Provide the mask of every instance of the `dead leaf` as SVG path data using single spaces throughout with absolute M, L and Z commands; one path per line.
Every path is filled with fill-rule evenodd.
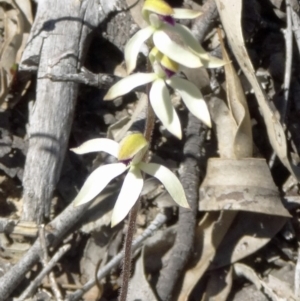
M 109 185 L 92 201 L 90 206 L 82 221 L 81 231 L 85 233 L 90 233 L 94 231 L 100 231 L 101 227 L 110 225 L 111 219 L 112 210 L 118 195 L 120 187 L 121 187 L 121 183 L 114 183 Z
M 268 287 L 274 291 L 280 298 L 287 298 L 287 300 L 297 300 L 296 297 L 293 292 L 293 285 L 290 283 L 288 283 L 279 279 L 278 278 L 273 276 L 270 274 L 269 276 L 268 274 L 268 279 L 267 283 Z
M 17 70 L 17 66 L 20 60 L 21 54 L 25 46 L 25 42 L 27 39 L 32 21 L 31 4 L 29 0 L 21 0 L 16 1 L 10 0 L 2 1 L 0 3 L 0 19 L 3 20 L 1 31 L 4 33 L 0 45 L 0 104 L 4 101 L 9 91 L 9 89 L 13 81 Z
M 143 19 L 142 12 L 142 8 L 144 4 L 144 0 L 126 0 L 127 5 L 130 9 L 130 12 L 133 19 L 137 25 L 141 28 L 143 28 L 147 26 L 147 22 Z
M 246 265 L 239 263 L 234 264 L 234 269 L 237 275 L 245 277 L 247 279 L 255 285 L 257 289 L 262 291 L 270 300 L 275 301 L 281 301 L 285 300 L 292 301 L 296 301 L 296 299 L 289 284 L 284 282 L 273 276 L 269 274 L 268 283 L 260 278 L 253 269 Z
M 287 221 L 286 217 L 247 212 L 240 211 L 236 216 L 235 220 L 234 220 L 219 246 L 218 251 L 209 268 L 212 270 L 238 261 L 252 254 L 264 246 L 277 234 Z
M 270 216 L 263 214 L 244 212 L 224 211 L 220 213 L 214 212 L 206 213 L 196 230 L 195 239 L 195 262 L 185 273 L 178 301 L 184 301 L 188 300 L 190 294 L 199 281 L 207 270 L 212 270 L 220 268 L 235 262 L 252 254 L 259 249 L 266 245 L 283 226 L 286 221 L 286 217 L 274 216 Z
M 256 289 L 260 290 L 261 288 L 261 280 L 253 269 L 246 265 L 241 263 L 235 263 L 233 266 L 236 274 L 241 277 L 241 276 L 245 278 L 251 282 L 255 285 Z
M 146 300 L 157 301 L 157 299 L 154 294 L 153 291 L 146 278 L 144 267 L 144 251 L 142 251 L 142 253 L 139 257 L 135 264 L 135 267 L 133 276 L 130 281 L 129 291 L 127 296 L 127 300 Z
M 194 252 L 197 254 L 196 263 L 191 267 L 187 271 L 184 276 L 183 282 L 178 299 L 178 301 L 187 301 L 191 292 L 195 286 L 204 274 L 208 268 L 217 251 L 219 245 L 223 239 L 235 217 L 237 213 L 232 211 L 228 211 L 220 213 L 214 212 L 207 213 L 201 221 L 199 225 L 196 229 L 195 238 L 195 248 Z
M 181 66 L 181 71 L 186 75 L 187 79 L 198 87 L 204 95 L 211 93 L 210 82 L 209 73 L 208 75 L 207 69 L 203 68 L 204 67 L 194 68 L 188 68 L 184 66 Z
M 27 21 L 29 25 L 32 25 L 33 21 L 33 19 L 31 3 L 29 0 L 14 0 L 15 4 L 18 8 L 20 12 Z M 30 30 L 30 27 L 26 28 L 25 29 L 26 32 Z
M 233 119 L 235 123 L 234 137 L 233 144 L 233 153 L 231 158 L 238 159 L 243 158 L 252 157 L 253 148 L 252 141 L 252 128 L 250 114 L 248 108 L 248 106 L 241 83 L 234 68 L 232 63 L 231 63 L 220 33 L 220 37 L 223 59 L 228 63 L 224 65 L 226 80 L 226 88 L 228 105 Z
M 232 276 L 233 272 L 232 274 L 233 269 L 230 265 L 229 269 L 222 269 L 220 272 L 220 269 L 217 270 L 210 273 L 209 279 L 206 288 L 202 301 L 226 301 L 231 291 L 233 281 Z
M 232 50 L 241 68 L 252 86 L 263 115 L 267 130 L 269 139 L 272 146 L 277 155 L 285 167 L 300 181 L 300 168 L 294 165 L 290 160 L 288 152 L 285 134 L 284 130 L 281 124 L 279 115 L 276 109 L 270 105 L 267 95 L 261 86 L 255 75 L 254 69 L 247 52 L 244 42 L 241 24 L 242 0 L 228 0 L 224 1 L 220 0 L 216 0 L 217 7 L 219 12 L 224 29 Z
M 208 162 L 206 176 L 200 188 L 200 194 L 199 211 L 240 210 L 290 217 L 289 213 L 282 204 L 277 187 L 273 181 L 270 171 L 265 159 L 251 158 L 238 160 L 234 159 L 211 158 Z
M 230 118 L 230 114 L 231 114 L 229 109 L 223 100 L 217 97 L 212 97 L 210 101 L 208 101 L 208 105 L 211 116 L 217 137 L 219 154 L 221 158 L 231 158 L 233 153 L 234 153 L 233 146 L 235 128 L 234 119 Z
M 139 100 L 137 101 L 137 105 L 131 117 L 132 118 L 126 117 L 125 117 L 113 124 L 108 128 L 107 137 L 114 140 L 118 142 L 124 137 L 127 132 L 135 122 L 139 119 L 141 119 L 141 115 L 144 111 L 145 113 L 145 108 L 147 105 L 147 97 L 145 93 L 140 93 L 139 96 Z

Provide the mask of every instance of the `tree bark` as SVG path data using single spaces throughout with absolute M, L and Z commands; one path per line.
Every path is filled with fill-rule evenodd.
M 45 218 L 49 216 L 50 207 L 53 191 L 59 178 L 63 160 L 68 143 L 78 91 L 78 84 L 71 81 L 53 81 L 45 74 L 75 74 L 79 72 L 87 46 L 87 37 L 91 32 L 105 17 L 96 0 L 53 0 L 51 1 L 39 1 L 37 15 L 26 47 L 22 59 L 21 70 L 38 71 L 36 100 L 29 119 L 29 148 L 26 160 L 23 181 L 24 192 L 23 197 L 23 210 L 22 219 L 28 221 L 43 222 Z

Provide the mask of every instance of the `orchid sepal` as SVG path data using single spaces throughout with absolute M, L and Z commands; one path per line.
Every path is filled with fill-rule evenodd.
M 93 152 L 105 152 L 117 158 L 119 150 L 119 144 L 115 141 L 110 139 L 104 138 L 98 138 L 96 139 L 88 140 L 88 141 L 79 146 L 80 147 L 69 149 L 72 151 L 77 154 L 85 154 Z
M 193 19 L 198 17 L 203 14 L 202 13 L 202 12 L 189 9 L 181 8 L 173 8 L 173 12 L 172 17 L 176 19 Z
M 177 91 L 190 112 L 205 124 L 209 127 L 211 127 L 211 120 L 207 105 L 200 90 L 192 83 L 184 79 L 177 77 L 173 77 L 165 81 L 170 85 L 173 89 Z
M 112 163 L 114 164 L 104 165 L 99 167 L 91 173 L 85 182 L 83 186 L 76 197 L 73 202 L 74 206 L 81 205 L 90 201 L 96 197 L 100 193 L 101 193 L 111 180 L 115 178 L 124 172 L 127 168 L 124 163 Z
M 149 26 L 140 30 L 132 36 L 126 44 L 125 46 L 124 53 L 127 72 L 129 75 L 136 67 L 136 63 L 139 51 L 140 51 L 141 47 L 146 40 L 149 39 L 155 30 L 153 27 Z
M 139 165 L 140 169 L 146 173 L 156 178 L 161 182 L 175 202 L 179 205 L 185 208 L 190 208 L 190 207 L 186 198 L 184 190 L 182 185 L 177 177 L 167 168 L 165 166 L 154 163 L 145 163 L 141 162 Z
M 170 96 L 167 87 L 163 79 L 158 79 L 153 82 L 149 95 L 151 105 L 156 115 L 160 120 L 167 130 L 179 139 L 182 139 L 182 134 L 180 121 L 176 112 L 171 102 Z
M 203 66 L 203 65 L 200 59 L 197 55 L 181 46 L 170 39 L 170 38 L 164 31 L 160 30 L 153 32 L 153 42 L 157 49 L 175 62 L 190 68 L 197 68 Z
M 125 178 L 120 192 L 117 200 L 114 207 L 111 220 L 111 226 L 113 227 L 122 221 L 127 215 L 138 199 L 141 193 L 143 186 L 144 181 L 140 169 L 136 166 L 132 165 L 130 168 Z
M 106 94 L 103 99 L 106 100 L 112 100 L 118 97 L 126 94 L 133 90 L 133 89 L 137 87 L 151 82 L 157 78 L 157 75 L 154 73 L 136 73 L 123 78 L 111 87 Z

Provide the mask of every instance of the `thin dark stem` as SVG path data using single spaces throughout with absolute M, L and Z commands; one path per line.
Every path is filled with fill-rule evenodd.
M 144 232 L 135 239 L 132 244 L 132 251 L 136 251 L 141 248 L 146 239 L 153 235 L 157 230 L 159 228 L 166 222 L 167 216 L 161 213 L 159 213 L 151 223 L 144 231 Z M 111 270 L 119 265 L 122 260 L 124 256 L 124 252 L 122 251 L 111 259 L 104 267 L 97 271 L 97 279 L 100 280 L 104 278 L 109 274 Z M 85 283 L 82 287 L 66 297 L 65 301 L 76 301 L 81 300 L 83 295 L 92 288 L 95 284 L 95 277 L 92 277 L 89 281 Z
M 146 139 L 149 143 L 150 145 L 152 138 L 152 134 L 154 129 L 155 121 L 155 115 L 152 107 L 149 101 L 148 100 L 147 116 L 146 120 L 146 124 L 145 128 L 144 135 Z
M 130 212 L 129 219 L 129 223 L 125 241 L 124 246 L 124 255 L 122 271 L 122 283 L 121 290 L 119 298 L 119 301 L 126 301 L 127 297 L 130 276 L 131 270 L 132 244 L 133 238 L 135 231 L 137 214 L 139 209 L 140 197 L 133 207 Z M 149 94 L 150 86 L 148 83 L 146 90 L 148 98 L 148 103 L 146 120 L 144 132 L 144 136 L 150 145 L 155 122 L 155 115 L 149 100 Z M 143 158 L 146 163 L 148 160 L 148 151 Z
M 147 114 L 146 119 L 146 123 L 144 131 L 144 136 L 145 138 L 149 143 L 150 146 L 155 123 L 155 115 L 153 109 L 151 105 L 149 96 L 151 85 L 149 84 L 147 84 L 146 88 L 146 92 L 148 99 Z M 147 65 L 147 71 L 149 72 L 153 71 L 151 70 L 152 68 L 150 63 L 148 60 Z M 144 158 L 145 161 L 149 160 L 148 159 L 148 155 L 146 154 Z
M 135 231 L 136 219 L 139 208 L 140 197 L 132 208 L 129 215 L 129 222 L 124 247 L 124 258 L 123 262 L 122 283 L 121 290 L 120 294 L 119 301 L 126 301 L 127 297 L 130 276 L 131 268 L 131 260 L 132 252 L 131 248 L 133 239 L 133 236 Z M 150 83 L 146 87 L 146 93 L 148 98 L 148 102 L 146 118 L 146 122 L 144 132 L 144 136 L 147 141 L 151 144 L 152 134 L 154 129 L 155 121 L 155 115 L 149 100 Z M 143 159 L 144 163 L 148 161 L 148 153 L 147 151 Z M 151 66 L 149 62 L 147 64 L 147 70 L 151 73 Z
M 125 241 L 124 248 L 123 270 L 122 273 L 122 283 L 119 301 L 126 301 L 127 297 L 129 282 L 131 270 L 131 261 L 132 249 L 131 251 L 133 238 L 135 231 L 136 223 L 136 219 L 139 207 L 139 200 L 138 200 L 131 210 L 130 212 L 128 228 Z

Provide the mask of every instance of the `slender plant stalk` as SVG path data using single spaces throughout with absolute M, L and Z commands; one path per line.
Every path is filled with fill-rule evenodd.
M 130 212 L 129 219 L 129 223 L 127 232 L 124 244 L 124 256 L 122 270 L 122 284 L 119 299 L 119 301 L 126 301 L 127 297 L 128 290 L 131 270 L 131 262 L 132 250 L 131 250 L 133 238 L 135 232 L 136 224 L 136 220 L 140 202 L 140 197 L 133 207 Z M 149 98 L 150 85 L 148 83 L 146 91 L 148 98 L 147 114 L 146 119 L 144 134 L 145 139 L 147 140 L 149 144 L 151 143 L 152 135 L 155 123 L 155 115 L 152 107 L 150 103 Z M 147 162 L 148 160 L 148 153 L 147 151 L 144 157 L 144 161 Z M 148 63 L 148 69 L 150 69 L 150 64 Z
M 127 297 L 129 282 L 131 270 L 131 260 L 132 250 L 131 250 L 133 238 L 135 232 L 136 224 L 136 220 L 139 207 L 139 199 L 132 208 L 130 212 L 128 228 L 124 245 L 124 257 L 123 261 L 122 278 L 122 282 L 120 294 L 119 301 L 126 301 Z
M 152 107 L 150 103 L 149 98 L 148 99 L 147 116 L 145 128 L 144 135 L 145 139 L 147 140 L 149 144 L 151 144 L 152 136 L 154 128 L 155 122 L 155 115 Z M 145 161 L 147 160 L 148 156 L 148 151 L 145 157 Z
M 149 96 L 151 85 L 149 84 L 147 84 L 146 88 L 146 92 L 148 99 L 147 114 L 146 118 L 146 122 L 144 132 L 144 136 L 147 141 L 148 141 L 149 145 L 151 144 L 152 136 L 154 128 L 155 122 L 155 115 L 153 109 L 151 105 Z M 150 63 L 148 59 L 147 64 L 147 71 L 150 72 L 152 71 L 152 68 Z M 148 152 L 145 154 L 144 161 L 148 161 Z

